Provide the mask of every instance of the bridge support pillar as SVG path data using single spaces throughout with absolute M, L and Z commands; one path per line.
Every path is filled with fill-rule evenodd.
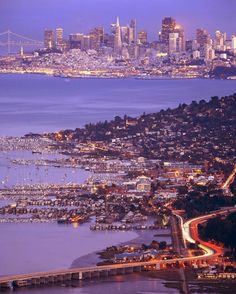
M 123 275 L 124 273 L 125 275 L 125 268 L 117 268 L 117 274 Z
M 109 271 L 107 270 L 103 270 L 101 271 L 100 272 L 100 277 L 108 277 L 109 273 Z
M 7 282 L 5 283 L 1 283 L 0 286 L 0 290 L 8 290 L 13 288 L 12 283 L 11 282 Z
M 84 272 L 83 275 L 85 279 L 91 279 L 92 275 L 91 276 L 91 272 Z
M 133 271 L 136 272 L 141 272 L 142 270 L 142 266 L 137 266 L 133 268 Z
M 117 269 L 110 269 L 108 273 L 111 277 L 112 276 L 117 275 Z
M 134 272 L 134 268 L 132 267 L 128 267 L 130 268 L 124 268 L 124 273 L 126 274 L 130 274 Z

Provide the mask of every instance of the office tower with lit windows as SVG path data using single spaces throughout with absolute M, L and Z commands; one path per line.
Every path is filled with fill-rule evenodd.
M 56 31 L 56 47 L 61 50 L 63 49 L 63 29 L 61 28 L 57 28 Z
M 127 26 L 123 26 L 120 28 L 121 32 L 121 36 L 122 44 L 129 44 L 129 27 Z
M 179 44 L 178 45 L 179 39 L 179 34 L 177 33 L 170 33 L 169 36 L 169 47 L 168 45 L 169 50 L 169 54 L 177 53 L 178 52 L 178 48 Z
M 179 25 L 176 25 L 174 33 L 177 33 L 178 34 L 177 47 L 177 51 L 180 52 L 185 52 L 186 50 L 186 45 L 185 32 L 183 28 Z
M 119 19 L 117 16 L 117 20 L 115 28 L 114 45 L 114 52 L 118 55 L 122 54 L 121 53 L 122 45 L 121 33 L 121 29 L 119 21 Z
M 225 41 L 226 43 L 226 37 L 227 39 L 226 33 L 223 33 L 218 30 L 215 33 L 214 46 L 215 50 L 224 51 L 226 50 Z
M 76 33 L 74 34 L 70 34 L 69 37 L 69 43 L 70 49 L 82 49 L 83 45 L 83 41 L 84 35 L 80 33 Z
M 138 43 L 140 44 L 144 44 L 142 45 L 147 44 L 147 32 L 143 30 L 139 32 L 138 35 Z
M 130 23 L 130 29 L 131 27 L 130 33 L 131 31 L 130 41 L 132 42 L 136 42 L 137 34 L 137 26 L 136 19 L 132 19 Z
M 47 28 L 44 32 L 44 45 L 46 49 L 52 49 L 54 46 L 54 34 L 53 30 L 49 30 Z
M 234 34 L 231 38 L 231 51 L 234 53 L 232 54 L 236 54 L 236 37 Z
M 162 44 L 166 46 L 166 51 L 168 51 L 169 41 L 169 36 L 170 34 L 175 32 L 176 24 L 176 20 L 174 18 L 170 17 L 165 17 L 162 21 L 162 26 L 160 36 L 160 40 Z
M 207 30 L 203 29 L 197 29 L 196 33 L 196 37 L 197 43 L 198 43 L 200 48 L 204 48 L 205 45 L 209 44 L 210 40 L 210 36 Z

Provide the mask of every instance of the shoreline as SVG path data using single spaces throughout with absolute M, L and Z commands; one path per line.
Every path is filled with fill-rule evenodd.
M 133 246 L 136 245 L 141 246 L 143 243 L 148 244 L 152 242 L 152 240 L 159 239 L 160 241 L 162 240 L 166 240 L 169 245 L 171 237 L 170 230 L 169 228 L 165 230 L 163 229 L 158 230 L 158 232 L 154 230 L 155 231 L 149 230 L 151 231 L 134 231 L 137 235 L 135 238 L 128 241 L 122 242 L 117 243 L 119 244 L 114 244 L 114 246 L 122 246 L 129 245 Z M 72 261 L 70 268 L 83 267 L 96 265 L 97 263 L 102 261 L 104 259 L 100 259 L 100 258 L 98 253 L 106 249 L 104 247 L 104 249 L 90 253 L 84 256 L 79 257 L 76 259 Z M 163 232 L 163 230 L 166 234 L 165 236 L 161 236 Z M 160 232 L 160 237 L 159 235 L 158 237 L 159 233 Z
M 152 80 L 195 80 L 199 79 L 214 80 L 220 80 L 235 81 L 236 79 L 236 78 L 230 77 L 224 79 L 218 78 L 209 77 L 197 76 L 190 77 L 182 76 L 171 77 L 167 76 L 151 76 L 133 75 L 115 76 L 111 75 L 105 76 L 93 75 L 89 76 L 79 75 L 75 76 L 71 75 L 67 76 L 62 74 L 52 73 L 39 72 L 35 72 L 25 71 L 27 72 L 18 71 L 10 72 L 12 71 L 1 72 L 0 70 L 0 75 L 35 75 L 46 76 L 55 78 L 70 79 L 103 79 L 132 79 L 149 81 Z

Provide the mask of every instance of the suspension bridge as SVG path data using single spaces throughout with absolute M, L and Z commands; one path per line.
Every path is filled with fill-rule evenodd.
M 9 55 L 12 51 L 12 48 L 21 47 L 19 48 L 23 47 L 32 46 L 30 47 L 38 48 L 43 47 L 44 42 L 37 40 L 35 40 L 31 38 L 15 33 L 10 30 L 7 30 L 7 31 L 0 33 L 0 46 L 7 47 L 7 52 Z

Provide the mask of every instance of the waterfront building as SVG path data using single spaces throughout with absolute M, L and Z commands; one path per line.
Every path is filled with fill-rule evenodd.
M 44 32 L 44 47 L 47 49 L 52 49 L 54 46 L 54 34 L 53 30 L 49 30 L 47 28 Z

